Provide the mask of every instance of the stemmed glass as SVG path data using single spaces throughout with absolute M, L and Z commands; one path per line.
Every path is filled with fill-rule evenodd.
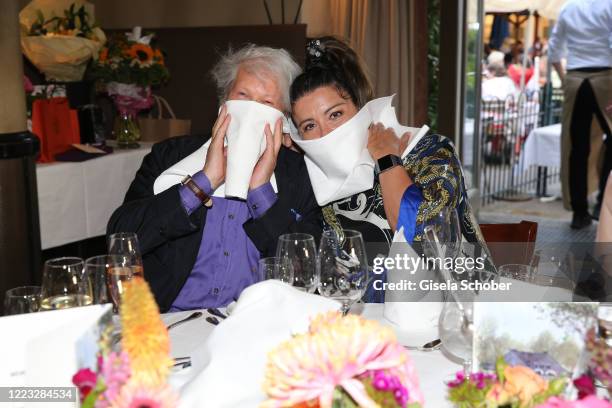
M 133 275 L 136 276 L 144 277 L 143 270 L 143 265 L 138 238 L 136 234 L 132 232 L 121 232 L 110 235 L 108 241 L 109 255 L 121 255 L 129 257 L 129 261 L 133 270 Z
M 259 280 L 260 281 L 271 279 L 279 280 L 288 284 L 291 285 L 294 279 L 292 266 L 288 261 L 281 258 L 273 257 L 267 257 L 259 260 L 258 266 Z
M 4 301 L 4 315 L 10 315 L 36 312 L 39 310 L 41 298 L 41 286 L 23 286 L 21 287 L 17 287 L 6 291 Z
M 319 251 L 320 269 L 320 276 L 319 291 L 322 296 L 339 300 L 342 304 L 342 314 L 348 313 L 351 305 L 360 299 L 365 291 L 368 280 L 368 267 L 364 241 L 360 232 L 352 230 L 343 230 L 343 236 L 339 236 L 333 229 L 323 232 Z
M 45 262 L 42 281 L 41 300 L 40 310 L 47 310 L 63 309 L 72 307 L 90 305 L 92 302 L 92 298 L 84 272 L 83 267 L 83 260 L 79 258 L 69 257 L 50 259 Z
M 434 257 L 446 258 L 449 257 L 455 259 L 461 252 L 462 235 L 460 222 L 458 214 L 455 208 L 445 207 L 430 220 L 428 225 L 424 228 L 424 239 L 426 255 Z
M 283 234 L 279 237 L 276 256 L 282 262 L 291 265 L 293 272 L 293 286 L 300 290 L 313 294 L 317 287 L 318 282 L 317 269 L 317 255 L 315 241 L 313 236 L 309 234 L 297 233 Z
M 470 283 L 481 282 L 492 282 L 498 279 L 498 275 L 482 270 L 478 270 L 468 274 L 464 273 L 460 274 L 451 272 L 452 282 L 456 283 L 459 289 L 455 290 L 450 290 L 444 307 L 439 320 L 439 332 L 442 345 L 446 351 L 462 361 L 465 376 L 469 379 L 472 369 L 474 319 L 474 304 L 479 294 L 479 290 Z M 461 282 L 469 284 L 462 287 Z
M 93 304 L 102 304 L 110 302 L 110 296 L 107 287 L 107 275 L 110 265 L 109 261 L 112 256 L 106 255 L 102 255 L 89 258 L 85 261 L 85 270 L 88 281 L 88 284 L 93 297 Z
M 119 311 L 121 301 L 121 297 L 125 290 L 125 283 L 137 276 L 136 271 L 141 271 L 141 265 L 134 265 L 134 258 L 126 255 L 107 255 L 107 261 L 106 280 L 108 292 L 109 293 L 113 303 L 115 312 Z

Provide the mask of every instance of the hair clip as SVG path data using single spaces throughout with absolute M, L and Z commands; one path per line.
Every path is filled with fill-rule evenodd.
M 315 40 L 310 40 L 307 44 L 306 48 L 307 52 L 311 58 L 317 59 L 321 58 L 324 52 L 324 46 L 321 45 L 321 41 L 319 39 Z

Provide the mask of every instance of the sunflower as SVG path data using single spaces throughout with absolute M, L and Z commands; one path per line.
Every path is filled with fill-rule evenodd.
M 154 52 L 154 57 L 158 62 L 159 64 L 163 65 L 164 63 L 164 58 L 163 54 L 160 49 L 155 49 Z
M 141 64 L 147 64 L 152 62 L 154 54 L 150 46 L 143 44 L 139 43 L 135 43 L 128 49 L 127 54 L 130 57 L 136 60 Z

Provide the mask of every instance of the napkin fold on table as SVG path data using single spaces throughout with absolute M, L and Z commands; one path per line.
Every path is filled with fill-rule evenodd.
M 244 290 L 229 317 L 221 322 L 202 346 L 192 357 L 192 369 L 199 372 L 181 388 L 181 408 L 199 408 L 205 400 L 207 407 L 255 407 L 266 398 L 262 390 L 267 354 L 284 341 L 290 339 L 293 334 L 306 332 L 311 318 L 320 313 L 340 309 L 340 303 L 323 297 L 302 292 L 284 283 L 274 280 L 267 280 L 251 286 Z

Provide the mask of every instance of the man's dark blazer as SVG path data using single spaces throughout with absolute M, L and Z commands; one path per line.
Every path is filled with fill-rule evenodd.
M 119 232 L 135 232 L 138 236 L 143 257 L 145 278 L 149 283 L 161 310 L 167 311 L 182 288 L 194 265 L 200 245 L 207 212 L 206 206 L 202 206 L 188 216 L 181 202 L 178 184 L 154 196 L 153 186 L 156 179 L 161 173 L 202 146 L 208 138 L 194 135 L 174 138 L 155 144 L 150 152 L 145 158 L 126 194 L 124 202 L 112 215 L 107 228 L 107 234 Z M 303 232 L 312 234 L 318 239 L 321 233 L 321 212 L 313 193 L 303 156 L 282 146 L 277 159 L 275 174 L 278 190 L 278 200 L 261 218 L 248 220 L 242 226 L 262 256 L 274 256 L 278 236 L 288 232 Z

